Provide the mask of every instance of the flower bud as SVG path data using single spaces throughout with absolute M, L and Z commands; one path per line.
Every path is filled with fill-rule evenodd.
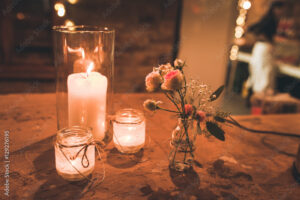
M 150 73 L 146 76 L 145 82 L 146 86 L 146 90 L 149 92 L 152 92 L 158 89 L 158 87 L 159 89 L 162 82 L 162 78 L 160 74 L 158 73 L 160 72 L 152 72 Z
M 197 111 L 195 116 L 196 120 L 200 121 L 198 122 L 203 122 L 206 118 L 206 113 L 202 111 Z
M 154 111 L 158 108 L 158 104 L 162 103 L 160 101 L 156 101 L 151 99 L 149 99 L 145 101 L 143 105 L 145 107 L 143 108 L 149 111 Z
M 174 67 L 178 69 L 182 69 L 184 65 L 184 61 L 183 61 L 180 59 L 176 59 L 174 62 Z
M 192 105 L 191 104 L 187 104 L 184 106 L 185 112 L 185 114 L 189 116 L 193 114 L 194 109 Z

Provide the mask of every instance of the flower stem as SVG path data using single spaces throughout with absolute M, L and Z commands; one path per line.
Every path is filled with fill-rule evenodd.
M 160 106 L 156 106 L 158 107 L 156 108 L 164 111 L 171 112 L 179 114 L 180 112 L 167 109 L 159 107 Z
M 177 104 L 174 100 L 175 99 L 172 99 L 165 91 L 164 93 L 169 100 L 175 105 L 178 111 L 179 113 L 180 111 L 180 110 Z

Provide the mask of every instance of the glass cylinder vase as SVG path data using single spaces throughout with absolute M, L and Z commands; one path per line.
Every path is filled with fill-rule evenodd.
M 56 72 L 57 126 L 59 130 L 70 126 L 81 126 L 91 128 L 94 139 L 102 141 L 111 129 L 109 122 L 113 113 L 113 106 L 112 102 L 113 94 L 114 51 L 114 45 L 115 31 L 110 29 L 91 26 L 54 26 L 54 51 Z
M 197 128 L 196 121 L 194 120 L 178 118 L 178 123 L 175 129 L 173 130 L 170 145 L 171 148 L 169 156 L 169 164 L 170 168 L 175 170 L 178 171 L 183 171 L 189 168 L 191 168 L 194 162 L 194 157 L 195 145 L 197 133 Z

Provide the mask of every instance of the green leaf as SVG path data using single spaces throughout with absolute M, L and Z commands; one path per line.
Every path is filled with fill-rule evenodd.
M 218 116 L 214 116 L 214 119 L 218 122 L 224 123 L 225 121 L 226 120 L 222 117 Z
M 212 93 L 210 97 L 210 101 L 214 101 L 220 96 L 224 89 L 224 85 L 223 85 L 219 87 L 216 91 Z
M 216 123 L 209 121 L 206 122 L 206 127 L 209 132 L 218 139 L 222 141 L 225 141 L 225 137 L 224 135 L 225 133 Z

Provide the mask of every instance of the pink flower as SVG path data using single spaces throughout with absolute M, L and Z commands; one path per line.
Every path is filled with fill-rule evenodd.
M 185 114 L 189 116 L 192 115 L 192 114 L 194 110 L 193 106 L 190 104 L 186 104 L 184 108 L 185 108 Z
M 178 90 L 182 88 L 182 86 L 184 79 L 183 74 L 178 70 L 173 70 L 169 72 L 164 76 L 164 82 L 161 87 L 164 90 Z
M 197 111 L 195 117 L 199 122 L 203 122 L 206 118 L 206 113 L 202 111 Z
M 158 89 L 160 86 L 162 82 L 162 78 L 160 74 L 158 73 L 160 72 L 152 72 L 147 75 L 145 80 L 146 84 L 146 90 L 150 92 L 152 92 Z

